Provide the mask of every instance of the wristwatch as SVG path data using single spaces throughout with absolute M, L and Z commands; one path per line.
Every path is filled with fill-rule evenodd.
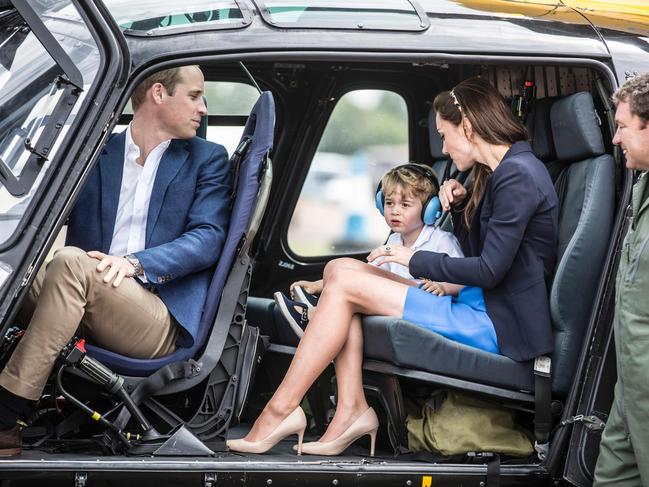
M 124 256 L 125 259 L 134 267 L 136 276 L 141 276 L 144 272 L 143 267 L 139 260 L 133 255 L 129 254 Z

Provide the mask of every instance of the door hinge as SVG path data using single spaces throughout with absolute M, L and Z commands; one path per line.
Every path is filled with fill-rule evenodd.
M 77 487 L 86 487 L 87 483 L 88 476 L 86 472 L 76 472 L 75 475 L 74 482 L 74 486 Z
M 34 265 L 33 263 L 29 265 L 29 266 L 21 283 L 21 287 L 25 287 L 27 284 L 34 270 Z
M 216 487 L 217 483 L 217 474 L 215 473 L 205 473 L 204 478 L 204 487 Z
M 572 417 L 561 422 L 559 426 L 564 426 L 575 423 L 581 423 L 588 429 L 595 432 L 600 431 L 604 429 L 606 423 L 602 419 L 595 415 L 585 415 L 581 414 Z

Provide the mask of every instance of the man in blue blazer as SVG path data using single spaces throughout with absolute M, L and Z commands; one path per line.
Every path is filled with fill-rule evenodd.
M 60 351 L 75 334 L 81 334 L 100 347 L 134 358 L 156 358 L 170 354 L 178 347 L 191 346 L 196 335 L 213 268 L 220 254 L 227 231 L 231 185 L 228 159 L 224 147 L 195 137 L 196 131 L 206 110 L 203 100 L 204 78 L 198 66 L 185 66 L 156 73 L 144 81 L 134 92 L 132 98 L 134 117 L 127 130 L 110 138 L 97 164 L 90 174 L 70 216 L 66 244 L 38 274 L 30 291 L 22 318 L 30 326 L 0 376 L 0 456 L 20 453 L 21 442 L 16 420 L 28 400 L 38 399 Z

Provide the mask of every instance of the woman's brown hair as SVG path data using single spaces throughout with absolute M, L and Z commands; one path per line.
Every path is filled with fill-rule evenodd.
M 452 90 L 439 93 L 434 99 L 433 108 L 438 115 L 444 120 L 458 126 L 462 123 L 463 117 L 467 118 L 474 132 L 489 144 L 498 145 L 511 145 L 518 141 L 527 140 L 527 132 L 523 124 L 514 115 L 502 96 L 488 81 L 478 77 L 465 80 L 460 83 Z M 470 198 L 465 208 L 464 214 L 465 224 L 469 226 L 475 211 L 483 195 L 487 178 L 491 172 L 486 165 L 477 163 L 472 170 L 472 184 L 470 192 Z

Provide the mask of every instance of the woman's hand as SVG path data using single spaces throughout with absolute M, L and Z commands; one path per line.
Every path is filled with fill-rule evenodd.
M 413 250 L 407 247 L 400 245 L 383 245 L 373 250 L 367 257 L 368 262 L 372 262 L 377 259 L 382 257 L 382 259 L 378 262 L 379 266 L 389 262 L 393 262 L 408 267 L 410 260 L 414 254 Z
M 467 191 L 461 183 L 453 179 L 448 179 L 441 186 L 438 194 L 443 211 L 449 211 L 452 204 L 461 202 L 467 197 Z
M 435 295 L 440 296 L 444 296 L 448 294 L 447 290 L 443 283 L 438 282 L 427 279 L 423 279 L 420 288 Z
M 294 288 L 297 286 L 303 287 L 304 291 L 310 294 L 321 294 L 323 287 L 323 280 L 313 281 L 300 280 L 295 282 L 290 285 L 290 294 L 292 299 L 295 299 Z

